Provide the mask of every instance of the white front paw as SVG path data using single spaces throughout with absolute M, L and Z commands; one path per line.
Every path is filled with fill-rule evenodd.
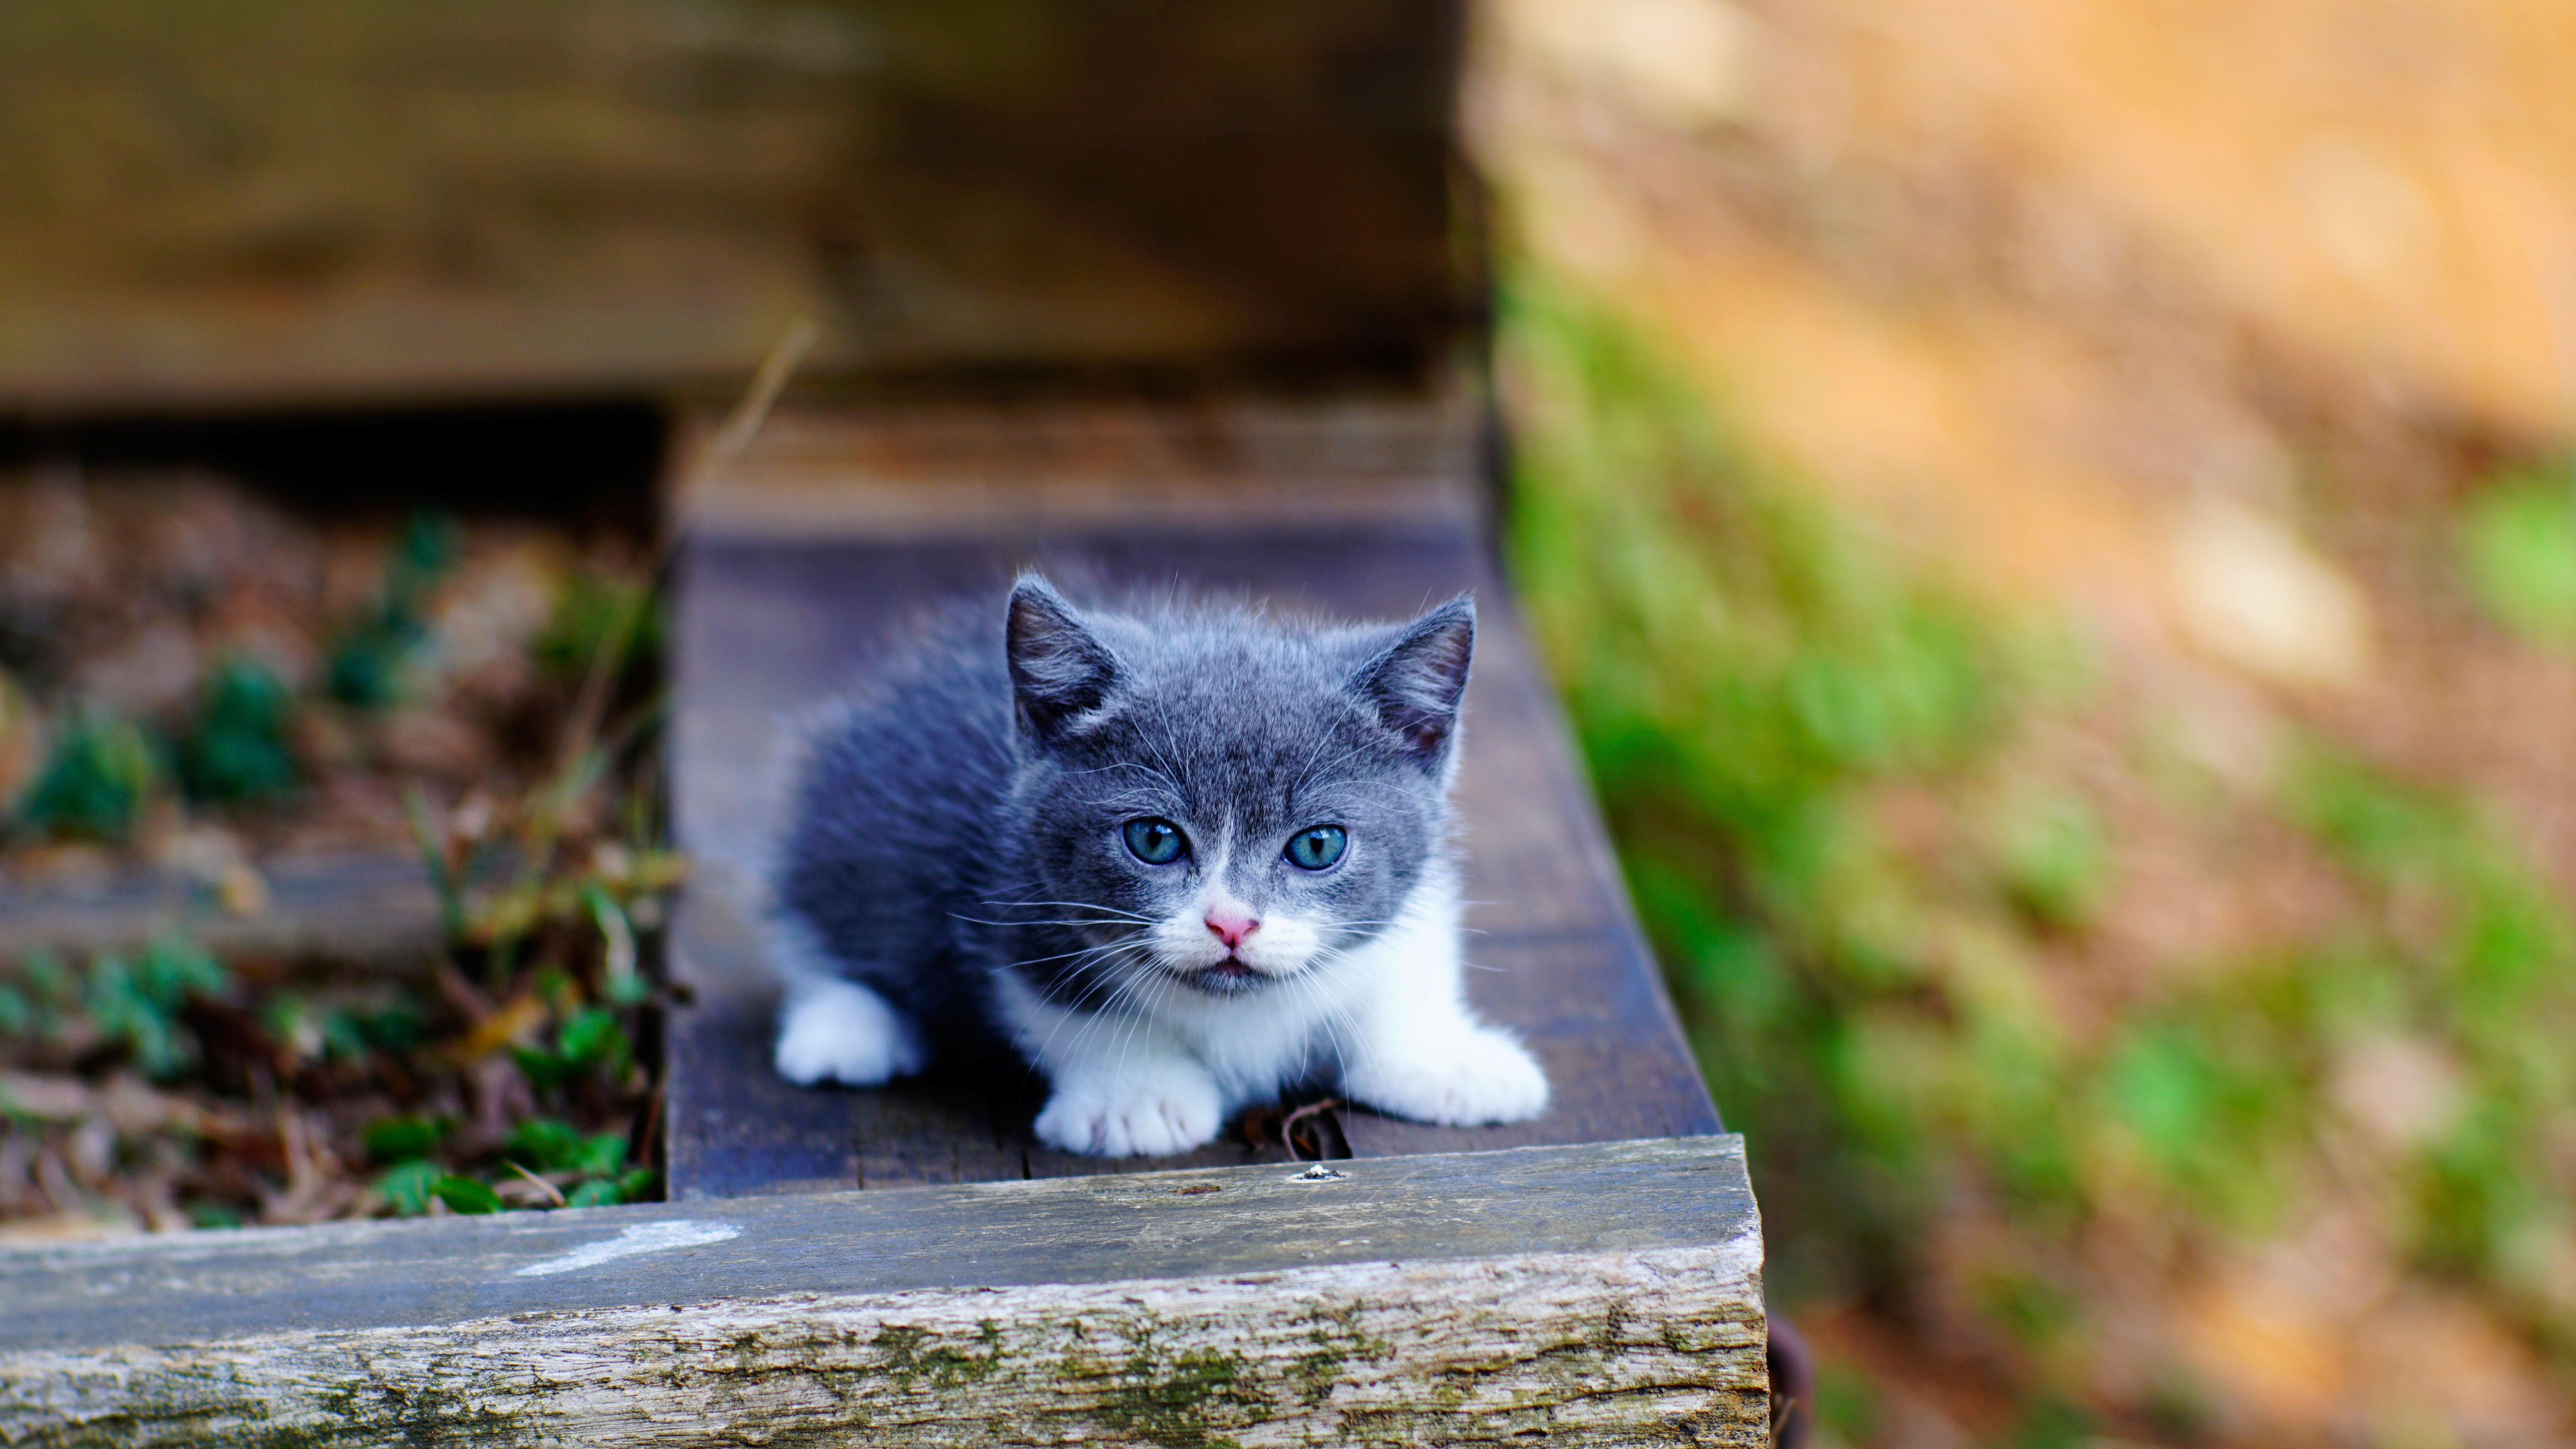
M 1222 1105 L 1216 1085 L 1205 1070 L 1192 1063 L 1164 1062 L 1091 1076 L 1076 1076 L 1060 1081 L 1034 1124 L 1036 1135 L 1046 1143 L 1073 1153 L 1102 1156 L 1161 1155 L 1183 1152 L 1213 1141 L 1222 1125 Z
M 782 1077 L 800 1086 L 811 1086 L 828 1080 L 854 1086 L 874 1086 L 921 1069 L 927 1056 L 908 1022 L 875 992 L 857 983 L 821 980 L 802 987 L 784 1008 L 773 1062 Z
M 1440 1125 L 1463 1126 L 1528 1120 L 1546 1111 L 1550 1091 L 1542 1070 L 1527 1049 L 1501 1031 L 1471 1025 L 1462 1031 L 1430 1033 L 1399 1050 L 1382 1051 L 1351 1068 L 1344 1085 L 1352 1098 L 1392 1115 Z

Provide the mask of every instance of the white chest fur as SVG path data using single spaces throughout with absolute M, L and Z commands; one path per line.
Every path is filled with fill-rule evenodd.
M 1087 1014 L 1053 1006 L 1016 978 L 1003 977 L 1001 1006 L 1022 1049 L 1046 1071 L 1055 1090 L 1035 1125 L 1040 1138 L 1069 1150 L 1113 1155 L 1177 1152 L 1212 1141 L 1234 1110 L 1272 1095 L 1319 1064 L 1335 1072 L 1346 1095 L 1396 1115 L 1455 1125 L 1525 1119 L 1543 1111 L 1549 1096 L 1544 1074 L 1518 1041 L 1473 1019 L 1464 1002 L 1456 878 L 1444 868 L 1417 888 L 1392 924 L 1360 947 L 1319 953 L 1307 967 L 1243 995 L 1209 996 L 1175 981 L 1157 981 L 1127 992 L 1115 1009 Z
M 1048 1076 L 1053 1092 L 1034 1125 L 1039 1138 L 1066 1150 L 1103 1155 L 1169 1154 L 1212 1142 L 1232 1114 L 1323 1067 L 1351 1099 L 1398 1116 L 1451 1125 L 1523 1120 L 1545 1111 L 1550 1091 L 1535 1058 L 1512 1036 L 1475 1020 L 1464 999 L 1459 904 L 1454 874 L 1444 869 L 1422 882 L 1390 925 L 1357 948 L 1317 951 L 1302 969 L 1281 973 L 1255 991 L 1213 996 L 1158 974 L 1138 977 L 1099 1010 L 1075 1010 L 1049 1002 L 1012 972 L 993 977 L 998 1012 L 1018 1047 Z M 866 1087 L 918 1068 L 923 1058 L 913 1027 L 868 987 L 812 971 L 793 971 L 776 1063 L 783 1075 L 807 1085 L 830 1079 Z

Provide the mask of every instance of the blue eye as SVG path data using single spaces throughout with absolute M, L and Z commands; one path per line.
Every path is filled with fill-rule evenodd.
M 1176 859 L 1184 852 L 1185 840 L 1178 828 L 1167 820 L 1151 817 L 1127 821 L 1123 830 L 1125 844 L 1138 860 L 1151 865 L 1167 864 Z
M 1290 839 L 1285 850 L 1286 858 L 1293 864 L 1310 871 L 1319 871 L 1330 867 L 1343 856 L 1347 840 L 1344 828 L 1333 825 L 1320 825 L 1300 832 Z

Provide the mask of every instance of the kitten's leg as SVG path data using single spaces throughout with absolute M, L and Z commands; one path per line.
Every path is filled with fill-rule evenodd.
M 1476 1125 L 1532 1119 L 1545 1111 L 1551 1094 L 1543 1072 L 1530 1052 L 1506 1032 L 1478 1022 L 1465 1005 L 1454 890 L 1426 886 L 1429 898 L 1352 961 L 1377 988 L 1359 1001 L 1344 1047 L 1343 1086 L 1352 1099 L 1393 1115 L 1441 1125 Z
M 796 921 L 778 921 L 769 932 L 771 957 L 788 986 L 773 1060 L 778 1073 L 801 1087 L 832 1081 L 854 1086 L 872 1086 L 922 1070 L 928 1056 L 913 1026 L 879 994 L 867 986 L 838 977 L 811 932 Z
M 1039 1139 L 1064 1151 L 1097 1156 L 1162 1155 L 1187 1151 L 1214 1141 L 1224 1122 L 1224 1101 L 1213 1075 L 1186 1047 L 1151 1022 L 1070 1011 L 1046 1002 L 1022 981 L 1001 976 L 1000 1004 L 1017 1042 L 1048 1076 L 1052 1092 L 1033 1125 Z
M 819 981 L 799 985 L 784 1004 L 774 1060 L 780 1076 L 803 1087 L 829 1080 L 852 1086 L 872 1086 L 921 1070 L 926 1056 L 908 1022 L 874 990 L 848 981 Z

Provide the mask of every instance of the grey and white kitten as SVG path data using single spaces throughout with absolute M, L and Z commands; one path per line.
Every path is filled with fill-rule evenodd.
M 1300 1082 L 1335 1080 L 1350 1098 L 1397 1116 L 1456 1125 L 1522 1120 L 1543 1112 L 1550 1092 L 1539 1066 L 1514 1038 L 1475 1019 L 1464 1000 L 1450 787 L 1475 616 L 1462 596 L 1403 626 L 1296 626 L 1237 611 L 1166 603 L 1140 612 L 1081 612 L 1038 576 L 1022 577 L 1001 620 L 957 616 L 926 631 L 869 696 L 843 706 L 807 738 L 773 880 L 773 949 L 790 985 L 774 1060 L 788 1080 L 870 1085 L 1006 1045 L 1044 1073 L 1052 1089 L 1034 1127 L 1053 1146 L 1098 1155 L 1171 1154 L 1211 1142 L 1234 1111 Z

